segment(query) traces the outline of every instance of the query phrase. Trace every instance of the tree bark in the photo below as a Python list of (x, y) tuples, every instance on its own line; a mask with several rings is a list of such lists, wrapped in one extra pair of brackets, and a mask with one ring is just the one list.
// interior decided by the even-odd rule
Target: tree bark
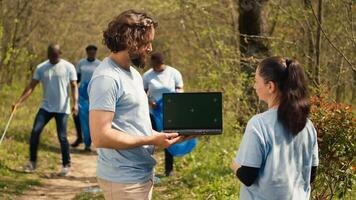
[(266, 25), (266, 7), (268, 0), (239, 0), (238, 4), (239, 16), (238, 23), (239, 21), (240, 43), (240, 47), (241, 61), (242, 71), (246, 72), (250, 75), (255, 69), (255, 59), (262, 58), (269, 55), (269, 51), (268, 42), (262, 37), (266, 35), (267, 30)]
[(322, 17), (322, 4), (323, 4), (322, 0), (318, 0), (318, 14), (317, 12), (319, 24), (317, 27), (316, 44), (316, 58), (315, 73), (314, 78), (315, 76), (315, 81), (317, 84), (318, 87), (320, 84), (320, 59), (321, 41), (321, 35)]
[[(315, 73), (315, 64), (314, 60), (315, 56), (315, 50), (314, 37), (312, 28), (314, 25), (310, 19), (311, 18), (313, 17), (312, 14), (307, 14), (305, 17), (305, 22), (307, 25), (306, 34), (308, 46), (308, 51), (306, 57), (306, 63), (307, 69), (309, 73), (308, 78), (309, 80), (313, 80), (313, 76)], [(304, 6), (307, 11), (310, 11), (311, 7), (312, 7), (311, 0), (304, 0)], [(315, 83), (314, 81), (311, 82)]]

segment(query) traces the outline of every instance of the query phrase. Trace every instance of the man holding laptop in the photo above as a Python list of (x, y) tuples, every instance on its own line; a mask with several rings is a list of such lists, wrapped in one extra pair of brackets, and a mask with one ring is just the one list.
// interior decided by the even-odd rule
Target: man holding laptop
[(103, 33), (103, 41), (111, 52), (109, 56), (103, 60), (94, 73), (88, 87), (90, 106), (89, 120), (91, 137), (93, 144), (98, 150), (97, 170), (98, 182), (104, 193), (105, 199), (139, 199), (148, 200), (152, 198), (153, 182), (153, 168), (156, 162), (153, 156), (154, 146), (166, 148), (175, 143), (192, 138), (181, 136), (177, 133), (159, 133), (152, 130), (149, 114), (148, 99), (143, 87), (142, 78), (137, 70), (131, 66), (144, 67), (145, 56), (152, 51), (152, 43), (157, 25), (155, 21), (145, 13), (128, 10), (115, 17), (108, 25), (107, 29)]
[(132, 65), (143, 68), (145, 55), (152, 51), (152, 44), (157, 24), (151, 17), (144, 13), (128, 10), (115, 17), (109, 24), (103, 35), (105, 44), (112, 53), (96, 68), (88, 87), (90, 106), (90, 131), (93, 144), (98, 148), (97, 172), (98, 182), (104, 193), (105, 199), (151, 199), (153, 186), (153, 168), (156, 162), (153, 156), (154, 145), (165, 148), (184, 139), (177, 133), (159, 133), (152, 130), (149, 114), (148, 99), (143, 87), (143, 82), (140, 74)]

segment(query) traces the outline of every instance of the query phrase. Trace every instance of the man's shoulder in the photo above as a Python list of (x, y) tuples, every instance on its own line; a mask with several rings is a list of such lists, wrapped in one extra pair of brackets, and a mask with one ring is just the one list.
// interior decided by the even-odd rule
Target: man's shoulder
[(169, 71), (172, 73), (176, 74), (180, 74), (180, 71), (173, 67), (167, 65), (168, 72)]
[(110, 77), (116, 80), (117, 79), (120, 77), (118, 70), (114, 70), (116, 69), (109, 63), (104, 60), (98, 65), (93, 74), (93, 78), (100, 77)]
[(75, 68), (73, 64), (68, 61), (64, 59), (62, 59), (60, 60), (61, 64), (62, 64), (67, 67), (70, 68)]
[(152, 68), (150, 69), (145, 72), (144, 73), (142, 77), (145, 78), (149, 77), (153, 75), (153, 69)]
[(50, 64), (49, 61), (50, 60), (46, 60), (36, 66), (36, 69), (39, 69), (44, 67)]
[(95, 62), (98, 66), (102, 61), (100, 59), (96, 59)]
[(78, 66), (83, 64), (87, 61), (86, 60), (85, 58), (81, 58), (78, 62), (77, 64)]

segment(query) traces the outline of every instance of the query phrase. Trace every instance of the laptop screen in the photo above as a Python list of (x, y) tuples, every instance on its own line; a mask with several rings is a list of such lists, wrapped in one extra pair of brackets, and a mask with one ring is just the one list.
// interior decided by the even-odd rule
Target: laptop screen
[(164, 131), (171, 132), (212, 132), (221, 133), (222, 129), (222, 94), (219, 92), (207, 92), (205, 93), (167, 93), (163, 94), (163, 127)]

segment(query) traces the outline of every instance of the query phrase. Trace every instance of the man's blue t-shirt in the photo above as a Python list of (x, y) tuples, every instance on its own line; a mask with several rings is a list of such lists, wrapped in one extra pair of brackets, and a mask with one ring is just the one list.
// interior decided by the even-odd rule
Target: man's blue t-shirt
[(87, 83), (90, 81), (93, 74), (95, 70), (100, 63), (101, 61), (97, 59), (96, 59), (93, 61), (88, 61), (88, 59), (86, 58), (82, 58), (78, 63), (76, 67), (77, 73), (81, 75), (81, 80), (79, 80), (83, 83)]
[(175, 92), (177, 87), (178, 88), (182, 88), (183, 86), (183, 81), (181, 73), (176, 69), (172, 67), (168, 66), (166, 66), (166, 68), (161, 72), (157, 72), (152, 69), (151, 69), (144, 73), (143, 77), (144, 89), (149, 92), (148, 93), (150, 99), (156, 102), (162, 98), (162, 94), (164, 93), (168, 93)]
[[(98, 110), (114, 112), (114, 116), (111, 127), (127, 134), (141, 136), (152, 136), (152, 129), (149, 114), (148, 101), (147, 96), (143, 88), (143, 84), (141, 76), (138, 71), (131, 67), (128, 71), (117, 65), (113, 60), (107, 57), (102, 62), (95, 71), (88, 87), (90, 110)], [(142, 183), (148, 181), (153, 175), (153, 168), (156, 162), (153, 156), (154, 146), (150, 145), (146, 145), (140, 147), (123, 150), (116, 149), (98, 148), (98, 155), (97, 176), (105, 180), (121, 183)]]
[(37, 66), (33, 76), (33, 79), (40, 81), (42, 83), (43, 93), (43, 98), (41, 108), (49, 112), (70, 114), (70, 81), (77, 81), (77, 76), (76, 71), (74, 65), (63, 59), (60, 59), (60, 61), (53, 65), (47, 60)]

